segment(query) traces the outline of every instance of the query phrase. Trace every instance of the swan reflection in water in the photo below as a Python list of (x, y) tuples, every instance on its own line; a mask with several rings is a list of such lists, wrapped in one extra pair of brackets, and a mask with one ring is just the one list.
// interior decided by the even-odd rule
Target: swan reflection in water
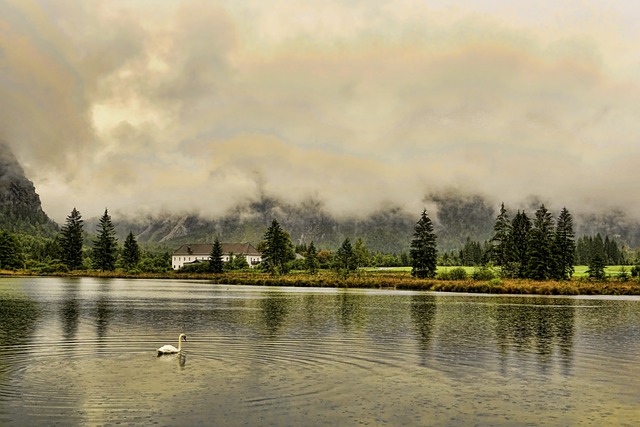
[(157, 358), (158, 360), (163, 362), (164, 363), (172, 364), (177, 362), (180, 368), (184, 368), (186, 365), (186, 354), (182, 353), (167, 354)]

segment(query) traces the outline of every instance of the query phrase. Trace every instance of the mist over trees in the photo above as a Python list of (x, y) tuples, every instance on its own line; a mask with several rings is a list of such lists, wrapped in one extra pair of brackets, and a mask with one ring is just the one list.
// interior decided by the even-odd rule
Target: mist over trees
[[(240, 204), (226, 214), (216, 218), (206, 218), (193, 214), (179, 215), (161, 214), (133, 219), (121, 216), (114, 223), (119, 238), (124, 239), (131, 230), (141, 244), (158, 244), (169, 248), (194, 242), (212, 242), (216, 236), (223, 242), (251, 242), (256, 244), (262, 240), (264, 231), (275, 217), (289, 235), (294, 246), (307, 245), (312, 241), (317, 248), (335, 252), (346, 238), (352, 239), (352, 243), (361, 239), (368, 250), (371, 259), (375, 258), (378, 265), (409, 265), (399, 259), (404, 255), (408, 256), (415, 219), (414, 215), (396, 206), (385, 207), (360, 217), (337, 217), (328, 213), (322, 202), (310, 199), (297, 203), (290, 203), (264, 194), (256, 199)], [(462, 249), (466, 255), (462, 257), (466, 265), (475, 265), (489, 260), (470, 255), (469, 244), (478, 245), (483, 249), (494, 235), (494, 221), (499, 212), (500, 204), (495, 204), (484, 197), (463, 194), (454, 191), (429, 194), (422, 200), (432, 213), (434, 231), (438, 237), (438, 248), (443, 264), (451, 263), (445, 258), (458, 259)], [(620, 212), (610, 211), (599, 216), (580, 214), (574, 215), (574, 232), (576, 236), (602, 234), (617, 242), (621, 250), (623, 245), (628, 250), (640, 246), (640, 227)], [(538, 208), (530, 202), (517, 210), (505, 205), (510, 220), (516, 219), (516, 211), (527, 216)], [(526, 243), (520, 239), (522, 253), (526, 252)]]
[[(103, 269), (122, 268), (126, 270), (163, 271), (170, 267), (170, 254), (180, 243), (211, 242), (215, 236), (226, 242), (260, 242), (264, 237), (264, 231), (275, 217), (301, 255), (312, 241), (316, 252), (311, 262), (321, 268), (331, 268), (336, 254), (346, 239), (350, 239), (357, 267), (377, 266), (390, 267), (413, 265), (410, 255), (415, 218), (399, 207), (389, 206), (359, 217), (336, 217), (328, 213), (320, 201), (309, 199), (299, 203), (289, 203), (265, 195), (237, 206), (221, 218), (209, 219), (194, 215), (162, 215), (141, 217), (133, 220), (120, 216), (109, 225), (116, 250), (115, 263), (100, 264), (104, 260), (97, 241), (107, 238), (98, 216), (85, 221), (75, 208), (59, 232), (51, 234), (37, 232), (26, 234), (22, 232), (10, 233), (18, 242), (16, 259), (22, 260), (21, 265), (44, 271), (51, 269)], [(497, 208), (484, 197), (453, 192), (440, 192), (427, 195), (423, 200), (433, 213), (432, 222), (433, 232), (437, 237), (437, 264), (445, 265), (482, 266), (491, 263), (509, 277), (568, 278), (573, 272), (571, 258), (564, 258), (557, 253), (569, 253), (572, 246), (576, 249), (573, 264), (588, 265), (597, 252), (607, 266), (637, 262), (637, 254), (631, 242), (637, 239), (640, 243), (640, 229), (621, 212), (615, 210), (599, 216), (580, 214), (575, 218), (564, 209), (547, 227), (545, 244), (537, 246), (531, 236), (538, 218), (529, 216), (524, 209), (513, 212), (504, 203)], [(137, 247), (141, 256), (132, 260), (127, 251), (134, 242), (146, 248)], [(303, 260), (290, 265), (298, 269), (306, 269)], [(586, 229), (615, 231), (585, 234)], [(124, 240), (124, 248), (117, 247), (118, 238)], [(550, 257), (553, 262), (550, 268), (544, 261)], [(548, 234), (549, 225), (554, 231), (553, 237)], [(95, 235), (85, 230), (97, 230)]]

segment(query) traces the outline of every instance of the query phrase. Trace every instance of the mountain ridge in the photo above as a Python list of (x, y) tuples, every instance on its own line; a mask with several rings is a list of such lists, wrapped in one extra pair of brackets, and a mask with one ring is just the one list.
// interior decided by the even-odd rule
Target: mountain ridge
[(40, 197), (36, 192), (34, 184), (26, 177), (25, 172), (10, 148), (5, 142), (0, 141), (0, 228), (7, 231), (36, 233), (52, 236), (58, 229), (57, 224), (47, 216), (42, 207)]

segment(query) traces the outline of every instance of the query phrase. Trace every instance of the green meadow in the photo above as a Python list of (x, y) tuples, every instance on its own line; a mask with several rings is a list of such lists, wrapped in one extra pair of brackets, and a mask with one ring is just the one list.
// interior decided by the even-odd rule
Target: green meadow
[[(411, 267), (371, 267), (362, 269), (364, 272), (395, 272), (400, 273), (404, 272), (411, 273)], [(624, 272), (629, 275), (632, 266), (626, 265), (616, 265), (612, 266), (606, 266), (605, 271), (606, 275), (614, 277), (618, 276)], [(455, 269), (460, 268), (464, 269), (468, 276), (472, 275), (474, 271), (481, 267), (473, 266), (437, 266), (437, 273), (446, 272)], [(574, 266), (575, 271), (572, 277), (579, 278), (588, 276), (588, 266), (584, 265)], [(494, 268), (496, 275), (499, 271), (499, 268)]]

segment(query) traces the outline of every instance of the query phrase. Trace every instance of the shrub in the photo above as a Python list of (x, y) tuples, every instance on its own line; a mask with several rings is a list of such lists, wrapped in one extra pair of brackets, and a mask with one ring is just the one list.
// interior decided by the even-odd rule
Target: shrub
[(451, 280), (451, 276), (448, 270), (445, 270), (437, 272), (436, 277), (437, 280), (441, 280), (446, 281)]
[(618, 280), (622, 282), (627, 282), (629, 279), (629, 274), (624, 266), (623, 266), (620, 271), (620, 272), (618, 276)]
[(490, 285), (493, 286), (501, 286), (502, 284), (502, 282), (500, 278), (494, 277), (489, 282)]
[(506, 262), (500, 269), (499, 274), (501, 278), (518, 278), (521, 268), (521, 264), (518, 262)]
[(61, 272), (64, 273), (69, 272), (69, 268), (64, 264), (56, 261), (57, 262), (45, 263), (40, 263), (37, 265), (32, 267), (31, 270), (42, 274), (46, 274), (57, 273)]
[(465, 269), (461, 267), (457, 267), (452, 269), (449, 271), (450, 280), (466, 280), (467, 278), (467, 273)]
[(487, 266), (482, 266), (480, 267), (475, 269), (472, 275), (473, 280), (480, 281), (488, 281), (495, 278), (495, 275), (494, 270)]
[[(180, 268), (177, 272), (180, 273), (207, 273), (209, 269), (209, 263), (207, 262), (198, 262), (200, 263), (187, 264)], [(146, 271), (148, 270), (143, 270)]]

